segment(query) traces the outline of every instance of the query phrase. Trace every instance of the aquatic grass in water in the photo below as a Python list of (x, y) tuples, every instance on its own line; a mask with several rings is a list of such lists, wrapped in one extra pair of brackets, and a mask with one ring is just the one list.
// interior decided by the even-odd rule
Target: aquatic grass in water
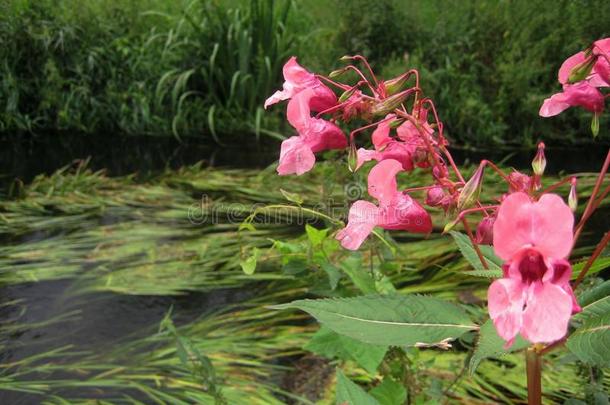
[[(308, 240), (302, 235), (302, 224), (290, 222), (291, 209), (281, 208), (264, 211), (266, 215), (280, 217), (276, 224), (253, 223), (257, 230), (239, 230), (240, 221), (264, 204), (289, 205), (300, 198), (304, 209), (317, 209), (321, 197), (334, 200), (337, 217), (346, 212), (340, 203), (362, 187), (359, 177), (352, 177), (351, 189), (343, 189), (332, 163), (322, 164), (301, 181), (278, 179), (272, 171), (235, 171), (187, 167), (140, 183), (131, 177), (112, 178), (80, 168), (42, 176), (23, 188), (21, 197), (0, 202), (0, 231), (7, 242), (0, 249), (0, 279), (4, 285), (25, 285), (59, 278), (75, 281), (65, 293), (78, 299), (68, 312), (51, 316), (43, 322), (33, 322), (15, 316), (13, 323), (0, 325), (3, 346), (8, 350), (20, 344), (15, 332), (39, 331), (44, 335), (45, 327), (78, 322), (80, 303), (100, 293), (167, 296), (232, 287), (249, 289), (254, 296), (237, 305), (182, 324), (177, 311), (178, 333), (211, 361), (218, 377), (220, 390), (230, 404), (246, 396), (254, 403), (285, 403), (291, 395), (280, 388), (280, 380), (293, 374), (290, 360), (305, 355), (301, 348), (315, 328), (303, 315), (268, 310), (267, 306), (321, 293), (319, 286), (310, 289), (306, 278), (318, 273), (313, 267), (295, 275), (282, 270), (281, 256), (271, 241), (276, 240), (304, 247), (297, 254), (306, 260)], [(106, 402), (212, 403), (216, 401), (192, 367), (181, 362), (175, 339), (167, 332), (148, 331), (148, 338), (126, 336), (112, 349), (82, 353), (75, 347), (64, 347), (51, 341), (34, 356), (1, 363), (0, 391), (31, 391), (48, 403), (84, 403), (94, 397)], [(392, 254), (379, 239), (362, 252), (363, 271), (370, 267), (388, 277), (400, 292), (430, 294), (460, 302), (476, 313), (489, 281), (483, 278), (458, 276), (469, 268), (448, 236), (426, 240), (397, 232), (389, 242), (396, 252)], [(455, 402), (493, 402), (520, 403), (525, 394), (525, 381), (504, 381), (504, 369), (521, 365), (514, 355), (483, 364), (473, 377), (464, 376), (452, 384), (468, 355), (460, 344), (445, 354), (423, 350), (417, 359), (420, 388), (429, 392), (448, 390)], [(578, 382), (584, 378), (576, 368), (553, 361), (557, 368), (547, 370), (551, 379), (544, 383), (550, 399), (581, 395)], [(203, 212), (217, 212), (215, 223), (191, 223), (188, 210), (200, 209), (203, 194), (210, 199)], [(254, 276), (245, 276), (239, 263), (255, 245), (262, 251)], [(350, 371), (364, 381), (376, 382), (355, 364), (347, 362)], [(584, 176), (580, 181), (581, 199), (590, 192), (592, 178)], [(28, 311), (28, 300), (4, 304), (18, 312)], [(343, 275), (339, 288), (354, 289), (352, 281)], [(416, 172), (407, 178), (410, 186), (417, 186), (421, 180)], [(318, 403), (332, 403), (332, 391), (316, 393), (327, 397)], [(583, 245), (579, 254), (587, 255), (591, 248)], [(570, 375), (570, 384), (558, 383)], [(321, 226), (324, 220), (311, 216)], [(332, 260), (342, 260), (342, 252)], [(383, 267), (378, 255), (385, 256)]]

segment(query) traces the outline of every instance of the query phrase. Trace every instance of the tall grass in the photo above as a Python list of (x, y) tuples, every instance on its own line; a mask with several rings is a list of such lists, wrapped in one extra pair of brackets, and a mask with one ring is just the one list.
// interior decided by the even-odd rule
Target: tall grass
[(0, 108), (0, 131), (52, 131), (63, 130), (97, 133), (117, 131), (122, 133), (185, 136), (213, 135), (219, 142), (219, 134), (270, 134), (274, 117), (262, 114), (261, 107), (266, 95), (281, 83), (281, 65), (297, 44), (285, 26), (291, 7), (291, 1), (253, 0), (249, 7), (220, 5), (211, 0), (194, 0), (178, 3), (148, 0), (111, 2), (100, 0), (89, 2), (47, 0), (35, 1), (17, 0), (4, 5), (0, 18)]

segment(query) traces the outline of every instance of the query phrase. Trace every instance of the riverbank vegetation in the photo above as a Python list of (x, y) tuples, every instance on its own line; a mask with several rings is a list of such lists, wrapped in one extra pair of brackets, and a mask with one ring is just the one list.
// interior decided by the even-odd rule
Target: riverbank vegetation
[[(214, 138), (218, 143), (239, 139), (255, 140), (277, 138), (288, 134), (277, 115), (262, 112), (263, 99), (281, 84), (281, 67), (290, 55), (299, 55), (303, 64), (321, 72), (334, 69), (332, 62), (347, 53), (363, 53), (388, 77), (415, 66), (427, 77), (428, 92), (437, 102), (450, 137), (465, 146), (532, 145), (539, 139), (567, 145), (592, 142), (586, 135), (588, 122), (575, 111), (555, 120), (540, 120), (536, 113), (542, 100), (553, 92), (556, 71), (564, 57), (585, 46), (591, 39), (607, 36), (610, 11), (603, 1), (550, 3), (541, 0), (510, 2), (427, 2), (384, 0), (372, 8), (366, 1), (276, 1), (148, 0), (129, 1), (15, 0), (0, 4), (0, 99), (0, 129), (1, 133), (75, 131), (98, 136), (110, 132), (137, 135)], [(603, 130), (600, 140), (608, 140)]]

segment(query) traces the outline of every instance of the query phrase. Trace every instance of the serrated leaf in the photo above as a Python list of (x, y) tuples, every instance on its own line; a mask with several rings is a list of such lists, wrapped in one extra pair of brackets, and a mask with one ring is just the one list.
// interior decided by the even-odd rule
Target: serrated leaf
[(387, 346), (382, 346), (367, 344), (346, 336), (338, 334), (326, 327), (322, 327), (303, 348), (314, 353), (330, 359), (353, 360), (365, 369), (368, 373), (375, 374), (379, 365), (383, 359), (387, 350)]
[(467, 271), (460, 273), (470, 276), (474, 277), (493, 278), (501, 278), (503, 275), (501, 271), (491, 270), (483, 270), (481, 271), (477, 270), (473, 270), (471, 271)]
[(610, 280), (608, 280), (584, 292), (578, 297), (578, 301), (582, 308), (582, 311), (574, 316), (574, 320), (583, 320), (604, 315), (605, 314), (610, 313)]
[(407, 392), (404, 386), (386, 377), (381, 384), (372, 389), (369, 393), (372, 396), (378, 401), (380, 405), (402, 405), (406, 402)]
[(602, 316), (594, 317), (587, 319), (567, 340), (566, 345), (572, 353), (576, 355), (580, 360), (588, 364), (604, 367), (610, 366), (610, 313), (607, 313)]
[(491, 320), (487, 320), (480, 328), (477, 345), (469, 363), (469, 370), (471, 374), (475, 372), (476, 369), (482, 360), (492, 357), (500, 357), (505, 354), (521, 350), (529, 346), (529, 343), (519, 336), (515, 340), (512, 346), (508, 349), (504, 349), (505, 342), (498, 334)]
[(359, 386), (347, 378), (341, 370), (337, 369), (336, 403), (336, 405), (380, 405), (378, 401)]
[(450, 338), (457, 338), (466, 332), (477, 328), (462, 309), (452, 303), (431, 297), (412, 295), (369, 295), (349, 298), (310, 300), (299, 300), (286, 304), (274, 306), (275, 309), (297, 308), (307, 312), (320, 322), (334, 331), (366, 343), (382, 345), (411, 346), (417, 343), (434, 344)]
[(258, 248), (254, 247), (252, 251), (250, 256), (244, 260), (240, 261), (240, 265), (243, 271), (246, 275), (250, 275), (254, 274), (260, 254), (260, 250)]
[(478, 245), (479, 248), (489, 268), (485, 270), (468, 236), (456, 231), (450, 231), (450, 233), (457, 245), (464, 258), (471, 264), (476, 271), (484, 272), (487, 271), (492, 272), (490, 277), (502, 277), (502, 260), (494, 254), (492, 247), (485, 245)]

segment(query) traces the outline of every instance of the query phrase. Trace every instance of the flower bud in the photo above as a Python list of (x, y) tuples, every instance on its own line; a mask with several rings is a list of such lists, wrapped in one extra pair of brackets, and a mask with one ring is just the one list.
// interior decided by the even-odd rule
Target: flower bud
[(358, 166), (358, 156), (356, 147), (355, 143), (352, 138), (350, 142), (348, 154), (348, 168), (350, 172), (354, 172), (357, 170)]
[(428, 206), (435, 207), (441, 204), (445, 196), (445, 193), (442, 187), (438, 186), (431, 187), (427, 191), (425, 202)]
[(443, 234), (447, 233), (453, 229), (457, 224), (459, 221), (459, 219), (457, 218), (452, 221), (446, 224), (443, 230)]
[(538, 145), (538, 149), (536, 155), (532, 161), (532, 165), (533, 171), (536, 176), (543, 176), (546, 166), (546, 160), (544, 150), (546, 145), (541, 141)]
[(436, 179), (440, 179), (447, 178), (449, 173), (448, 172), (446, 165), (443, 163), (439, 163), (433, 167), (433, 175)]
[(571, 186), (568, 198), (568, 205), (573, 212), (576, 212), (578, 205), (578, 198), (577, 194), (576, 187), (577, 182), (576, 177), (572, 177), (571, 182)]
[(472, 206), (478, 199), (480, 194), (485, 166), (485, 162), (481, 162), (480, 166), (477, 169), (470, 179), (466, 183), (462, 189), (458, 197), (457, 206), (458, 211), (461, 211), (467, 208)]
[(598, 137), (597, 136), (599, 132), (599, 113), (595, 112), (592, 119), (591, 126), (591, 130), (594, 137)]
[(481, 244), (488, 245), (492, 245), (493, 241), (493, 226), (495, 221), (495, 217), (491, 216), (487, 216), (481, 220), (477, 227), (475, 239), (476, 243)]
[(349, 61), (353, 59), (353, 57), (349, 55), (345, 55), (338, 59), (341, 61)]
[(351, 89), (347, 90), (343, 93), (340, 96), (338, 101), (341, 103), (346, 101), (354, 94), (357, 89), (356, 87), (352, 87)]
[(343, 74), (346, 70), (346, 68), (342, 68), (342, 69), (335, 70), (330, 73), (328, 77), (331, 78), (337, 77)]
[(408, 93), (406, 92), (402, 92), (386, 98), (374, 104), (370, 112), (374, 115), (385, 115), (393, 111), (397, 108), (407, 99)]
[(569, 74), (568, 78), (568, 82), (571, 84), (585, 80), (592, 70), (597, 60), (597, 57), (588, 57), (587, 59), (572, 68)]
[(397, 93), (402, 90), (404, 86), (408, 79), (408, 74), (404, 74), (397, 77), (383, 82), (385, 89), (387, 95), (392, 95)]

